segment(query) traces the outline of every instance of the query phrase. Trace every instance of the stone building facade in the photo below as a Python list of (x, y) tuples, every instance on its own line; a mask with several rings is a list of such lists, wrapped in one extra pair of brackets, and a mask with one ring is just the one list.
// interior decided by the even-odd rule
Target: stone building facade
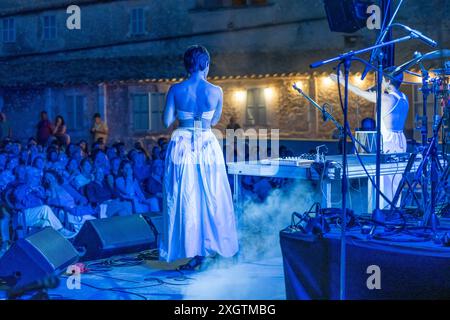
[[(224, 89), (223, 116), (217, 128), (224, 129), (232, 115), (243, 128), (278, 128), (282, 139), (331, 139), (334, 128), (331, 123), (324, 124), (319, 113), (291, 87), (295, 82), (301, 83), (302, 89), (320, 104), (327, 102), (334, 107), (333, 113), (340, 122), (342, 118), (336, 87), (328, 78), (333, 66), (312, 71), (308, 66), (311, 62), (372, 44), (377, 32), (366, 29), (350, 34), (333, 33), (329, 30), (322, 2), (311, 0), (294, 1), (288, 0), (213, 0), (159, 1), (137, 0), (102, 1), (82, 0), (75, 1), (55, 0), (39, 2), (29, 0), (13, 1), (5, 0), (0, 3), (0, 23), (2, 40), (0, 46), (0, 107), (13, 122), (15, 136), (23, 141), (34, 134), (39, 112), (46, 109), (53, 119), (59, 113), (65, 117), (72, 140), (88, 139), (93, 113), (100, 112), (110, 126), (110, 141), (121, 140), (131, 144), (134, 140), (169, 134), (162, 126), (160, 119), (166, 93), (170, 85), (186, 76), (180, 57), (187, 46), (198, 43), (207, 46), (212, 56), (210, 80)], [(412, 1), (400, 11), (397, 21), (410, 25), (439, 40), (441, 48), (449, 47), (449, 19), (435, 19), (430, 23), (428, 17), (439, 15), (446, 10), (436, 12), (435, 7), (448, 6), (448, 2), (436, 0), (431, 2)], [(349, 115), (352, 128), (358, 128), (363, 117), (374, 117), (374, 105), (351, 94)], [(397, 61), (402, 62), (411, 58), (414, 51), (427, 52), (431, 50), (417, 40), (397, 46)], [(404, 86), (412, 107), (408, 117), (407, 134), (413, 138), (413, 121), (420, 98), (416, 87)], [(81, 8), (81, 30), (66, 29), (66, 7), (75, 3)], [(352, 68), (351, 81), (367, 88), (373, 85), (372, 74), (361, 83), (358, 76), (362, 69), (356, 62)]]

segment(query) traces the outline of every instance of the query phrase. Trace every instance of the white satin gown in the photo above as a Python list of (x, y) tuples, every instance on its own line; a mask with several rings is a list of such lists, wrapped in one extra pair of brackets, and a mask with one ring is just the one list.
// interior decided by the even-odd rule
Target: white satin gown
[[(167, 151), (165, 163), (164, 190), (164, 231), (160, 245), (160, 259), (169, 262), (183, 258), (218, 254), (224, 257), (234, 256), (238, 251), (238, 239), (232, 197), (222, 150), (217, 139), (211, 130), (201, 128), (201, 121), (196, 121), (196, 128), (179, 128), (173, 132)], [(194, 119), (193, 113), (178, 111), (176, 116), (181, 120)], [(202, 113), (201, 118), (211, 120), (214, 114), (214, 110)]]
[[(399, 94), (395, 93), (390, 93), (396, 98), (396, 102), (393, 106), (386, 107), (382, 105), (382, 113), (381, 130), (383, 145), (382, 149), (384, 153), (402, 153), (407, 151), (407, 142), (403, 131), (405, 122), (407, 118), (409, 106), (408, 100), (405, 94), (401, 93)], [(381, 184), (380, 189), (391, 201), (394, 196), (402, 177), (403, 171), (404, 170), (398, 169), (395, 175), (388, 175), (382, 176), (380, 180)], [(382, 209), (390, 205), (381, 197), (380, 200), (380, 205)]]

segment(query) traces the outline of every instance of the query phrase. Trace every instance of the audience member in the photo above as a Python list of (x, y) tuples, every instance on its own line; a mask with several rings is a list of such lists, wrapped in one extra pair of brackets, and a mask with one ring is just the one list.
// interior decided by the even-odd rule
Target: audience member
[(70, 137), (67, 133), (67, 129), (64, 118), (60, 115), (58, 115), (55, 120), (55, 124), (52, 132), (60, 146), (67, 146), (70, 142)]
[[(23, 145), (9, 137), (0, 141), (0, 234), (2, 243), (1, 250), (7, 249), (11, 243), (12, 217), (18, 212), (23, 212), (27, 227), (32, 228), (52, 227), (66, 237), (72, 237), (81, 227), (85, 221), (90, 219), (137, 214), (157, 213), (162, 211), (163, 203), (163, 182), (165, 158), (169, 143), (167, 139), (163, 137), (147, 145), (150, 155), (142, 142), (135, 143), (133, 149), (128, 150), (123, 142), (117, 142), (110, 146), (106, 145), (108, 131), (106, 126), (98, 115), (95, 116), (95, 123), (92, 132), (96, 139), (90, 151), (85, 139), (76, 143), (64, 140), (63, 136), (66, 132), (64, 118), (57, 116), (54, 128), (44, 110), (41, 115), (36, 138), (32, 137)], [(283, 187), (285, 179), (272, 179), (260, 177), (242, 177), (243, 194), (249, 196), (255, 201), (264, 201), (269, 196), (271, 189)], [(282, 145), (279, 155), (288, 156), (293, 153)], [(246, 151), (247, 158), (250, 152), (247, 146)]]
[(109, 130), (107, 125), (104, 121), (103, 122), (99, 113), (94, 114), (94, 123), (92, 129), (91, 127), (91, 132), (93, 135), (93, 139), (94, 143), (99, 141), (100, 138), (103, 139), (103, 144), (106, 144), (108, 136)]
[(7, 138), (12, 138), (12, 128), (8, 120), (7, 119), (6, 114), (2, 112), (0, 112), (0, 141)]
[(53, 133), (53, 127), (52, 123), (48, 120), (48, 115), (46, 111), (42, 111), (40, 114), (40, 120), (37, 125), (37, 140), (38, 144), (45, 146), (46, 146), (49, 141), (49, 140)]

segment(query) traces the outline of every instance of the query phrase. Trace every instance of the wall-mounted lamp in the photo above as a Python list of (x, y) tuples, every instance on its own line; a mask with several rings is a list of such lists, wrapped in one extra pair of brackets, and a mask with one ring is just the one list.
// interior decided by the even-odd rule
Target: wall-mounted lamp
[(294, 84), (295, 87), (299, 89), (303, 89), (303, 85), (302, 81), (296, 81)]
[(264, 95), (266, 99), (267, 100), (273, 99), (272, 98), (274, 94), (274, 89), (272, 88), (265, 88), (264, 91)]
[(245, 102), (247, 93), (245, 93), (247, 92), (243, 90), (239, 90), (234, 92), (234, 96), (235, 100), (239, 103), (241, 103)]
[(361, 79), (361, 75), (360, 74), (356, 74), (352, 76), (352, 83), (353, 81), (356, 85), (360, 85), (364, 83), (364, 80)]
[(327, 87), (328, 87), (333, 84), (333, 82), (329, 76), (325, 76), (321, 78), (322, 85), (323, 85)]

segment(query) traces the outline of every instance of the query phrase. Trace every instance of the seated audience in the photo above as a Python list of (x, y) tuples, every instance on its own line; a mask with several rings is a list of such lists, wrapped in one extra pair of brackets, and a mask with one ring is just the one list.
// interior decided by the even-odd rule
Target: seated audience
[[(28, 228), (52, 227), (60, 232), (66, 237), (72, 237), (81, 227), (85, 221), (89, 219), (128, 215), (135, 213), (142, 214), (162, 212), (163, 207), (163, 191), (164, 163), (169, 142), (166, 138), (158, 138), (157, 143), (149, 144), (150, 156), (141, 142), (134, 144), (132, 149), (127, 149), (123, 142), (117, 142), (107, 147), (103, 141), (97, 141), (93, 146), (92, 151), (88, 150), (88, 144), (84, 139), (77, 144), (71, 143), (63, 145), (56, 139), (42, 135), (39, 140), (40, 146), (35, 138), (31, 138), (23, 145), (12, 139), (4, 139), (0, 144), (0, 221), (1, 251), (6, 250), (15, 239), (11, 237), (10, 230), (16, 231), (13, 216), (18, 212), (24, 212)], [(254, 201), (264, 202), (273, 188), (283, 188), (286, 179), (255, 177), (243, 177), (242, 181), (243, 193)], [(279, 149), (283, 156), (288, 156), (293, 153), (283, 146)], [(250, 151), (246, 148), (247, 157)]]
[(121, 174), (116, 180), (116, 187), (119, 195), (121, 199), (131, 201), (133, 205), (133, 209), (134, 213), (143, 213), (156, 212), (158, 211), (158, 207), (156, 198), (151, 198), (147, 199), (142, 191), (138, 180), (134, 176), (134, 174), (131, 161), (124, 160), (121, 165)]
[(58, 210), (61, 214), (60, 219), (68, 222), (73, 230), (78, 231), (84, 222), (88, 220), (95, 219), (95, 210), (90, 206), (88, 202), (83, 200), (81, 196), (75, 194), (66, 188), (63, 184), (63, 179), (58, 175), (56, 171), (46, 171), (44, 178), (44, 184), (46, 188), (47, 196), (47, 204), (55, 210)]
[(85, 186), (91, 182), (92, 180), (92, 162), (90, 158), (85, 158), (81, 160), (80, 165), (80, 173), (76, 176), (74, 178), (71, 183), (74, 188), (79, 191)]
[(26, 176), (26, 183), (21, 183), (15, 188), (13, 193), (14, 199), (13, 207), (17, 210), (22, 210), (24, 213), (26, 227), (38, 227), (40, 228), (49, 226), (58, 231), (65, 237), (71, 238), (75, 234), (64, 228), (62, 224), (53, 211), (45, 202), (47, 198), (45, 190), (42, 186), (40, 172), (34, 168), (28, 168)]
[(146, 190), (149, 195), (157, 199), (158, 203), (158, 207), (157, 211), (162, 211), (163, 201), (163, 184), (164, 166), (164, 162), (158, 159), (153, 161), (151, 169), (151, 175), (148, 180), (146, 184)]
[(123, 201), (115, 198), (114, 193), (105, 179), (105, 175), (103, 170), (101, 167), (97, 167), (94, 172), (94, 180), (86, 186), (86, 194), (89, 201), (94, 207), (100, 208), (101, 216), (111, 217), (114, 216), (124, 216), (132, 214), (132, 205), (130, 201)]

